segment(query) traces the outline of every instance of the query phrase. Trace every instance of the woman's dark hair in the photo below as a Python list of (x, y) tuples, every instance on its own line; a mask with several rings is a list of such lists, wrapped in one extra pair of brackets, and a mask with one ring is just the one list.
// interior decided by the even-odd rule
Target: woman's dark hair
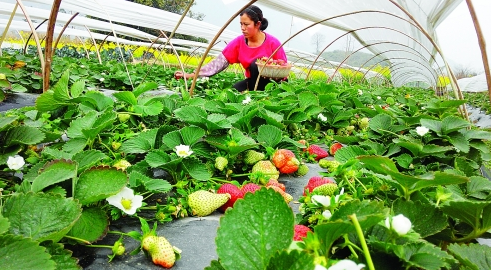
[(243, 14), (247, 14), (249, 18), (253, 21), (255, 25), (259, 22), (261, 22), (260, 30), (265, 30), (268, 26), (268, 21), (267, 19), (263, 17), (263, 13), (262, 13), (261, 9), (254, 5), (252, 5), (244, 9), (240, 14), (241, 17)]

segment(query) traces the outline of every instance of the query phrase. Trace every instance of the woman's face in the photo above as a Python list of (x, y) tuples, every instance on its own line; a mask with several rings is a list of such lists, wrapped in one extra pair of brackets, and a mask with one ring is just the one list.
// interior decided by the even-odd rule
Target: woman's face
[(260, 22), (259, 22), (255, 25), (254, 23), (246, 13), (244, 13), (244, 14), (240, 16), (240, 20), (241, 30), (245, 38), (247, 38), (251, 37), (255, 35), (259, 32), (260, 24)]

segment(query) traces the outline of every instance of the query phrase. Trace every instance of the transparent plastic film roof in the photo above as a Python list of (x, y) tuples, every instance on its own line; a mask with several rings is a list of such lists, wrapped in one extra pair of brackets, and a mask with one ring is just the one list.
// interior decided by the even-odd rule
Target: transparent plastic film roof
[[(338, 29), (344, 32), (338, 39), (350, 35), (361, 44), (352, 51), (367, 50), (389, 63), (392, 84), (397, 87), (418, 81), (435, 88), (438, 84), (439, 77), (449, 72), (444, 56), (439, 47), (435, 29), (463, 0), (331, 0), (327, 1), (311, 0), (263, 0), (255, 1), (228, 1), (212, 1), (222, 5), (226, 2), (237, 2), (244, 5), (255, 4), (268, 7), (289, 15), (311, 22), (311, 26), (318, 24)], [(133, 44), (146, 46), (167, 44), (166, 36), (153, 36), (135, 28), (142, 27), (168, 32), (174, 32), (204, 38), (210, 42), (215, 39), (213, 46), (209, 44), (172, 38), (171, 43), (178, 49), (199, 51), (203, 52), (207, 47), (211, 47), (210, 54), (215, 55), (221, 51), (229, 41), (241, 33), (224, 29), (217, 37), (223, 25), (214, 25), (187, 17), (181, 19), (180, 15), (122, 0), (62, 0), (54, 33), (59, 34), (67, 23), (71, 26), (64, 30), (63, 34), (85, 39), (107, 40), (122, 44)], [(30, 31), (32, 26), (28, 24), (27, 16), (38, 25), (44, 20), (49, 19), (53, 1), (45, 0), (0, 0), (0, 31), (4, 32), (8, 25), (8, 31)], [(334, 70), (339, 66), (348, 67), (344, 61), (336, 63), (320, 57), (321, 53), (329, 47), (328, 45), (317, 55), (284, 46), (289, 58), (298, 65), (313, 66), (324, 70), (328, 75), (336, 76)], [(364, 73), (368, 79), (381, 75), (368, 69), (351, 67)], [(46, 25), (35, 30), (41, 33), (46, 32)], [(141, 41), (128, 41), (124, 37), (136, 38)], [(299, 33), (291, 33), (291, 40)], [(228, 18), (234, 14), (223, 14)], [(330, 44), (337, 41), (333, 39)]]

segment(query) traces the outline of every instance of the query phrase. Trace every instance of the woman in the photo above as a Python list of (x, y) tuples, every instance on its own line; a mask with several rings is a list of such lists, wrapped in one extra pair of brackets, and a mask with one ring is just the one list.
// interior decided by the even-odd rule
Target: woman
[[(264, 57), (269, 57), (277, 48), (281, 46), (281, 42), (273, 36), (264, 32), (268, 25), (268, 20), (264, 18), (261, 10), (257, 6), (251, 5), (240, 13), (240, 24), (243, 35), (236, 38), (229, 43), (218, 57), (200, 69), (198, 77), (210, 77), (224, 70), (229, 64), (240, 63), (245, 70), (245, 80), (236, 83), (233, 87), (239, 91), (254, 90), (259, 71), (255, 60)], [(273, 60), (280, 60), (287, 61), (286, 55), (282, 47), (272, 57)], [(264, 90), (265, 86), (270, 82), (270, 78), (261, 77), (258, 84), (257, 90)], [(180, 71), (175, 71), (175, 77), (180, 78), (184, 76), (188, 79), (194, 78), (195, 73), (183, 73)]]

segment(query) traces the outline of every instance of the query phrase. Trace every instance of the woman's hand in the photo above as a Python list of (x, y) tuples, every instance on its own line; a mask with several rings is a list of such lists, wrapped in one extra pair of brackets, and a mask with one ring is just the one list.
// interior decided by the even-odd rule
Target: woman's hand
[(176, 71), (174, 74), (175, 79), (179, 79), (178, 80), (184, 77), (187, 79), (194, 78), (195, 74), (193, 73), (184, 73), (181, 71)]

